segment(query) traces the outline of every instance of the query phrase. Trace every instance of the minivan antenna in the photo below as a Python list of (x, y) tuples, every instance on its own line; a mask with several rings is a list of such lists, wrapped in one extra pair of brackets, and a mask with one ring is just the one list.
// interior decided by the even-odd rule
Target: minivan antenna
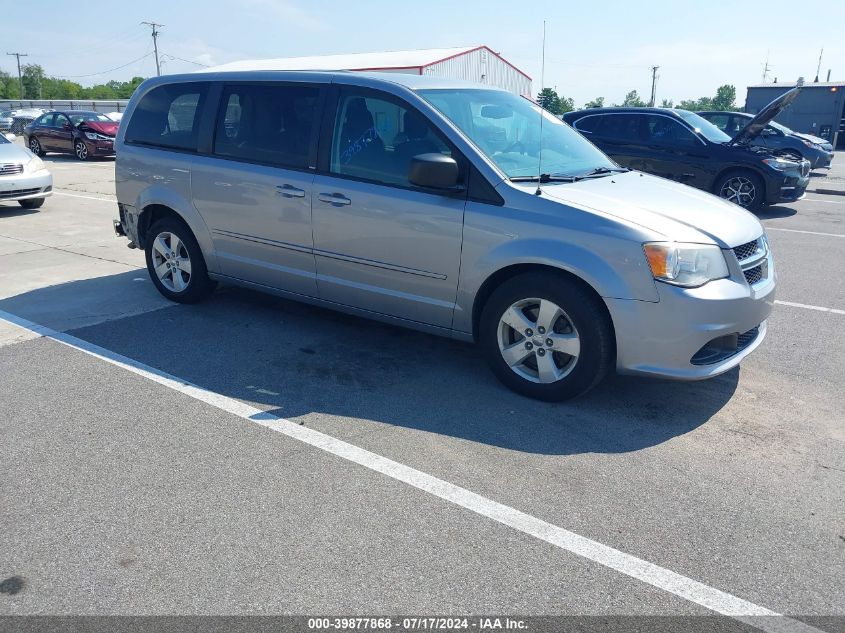
[[(542, 164), (543, 124), (544, 115), (542, 103), (538, 99), (538, 103), (540, 118), (538, 152), (538, 173), (537, 188), (535, 195), (541, 195)], [(544, 87), (545, 48), (546, 34), (546, 22), (544, 19), (543, 24), (542, 53), (541, 56), (541, 93)]]

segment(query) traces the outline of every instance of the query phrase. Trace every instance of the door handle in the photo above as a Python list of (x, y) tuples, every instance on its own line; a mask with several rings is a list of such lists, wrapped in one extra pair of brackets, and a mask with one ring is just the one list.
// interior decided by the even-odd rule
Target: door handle
[(278, 194), (288, 198), (305, 198), (305, 191), (288, 184), (283, 185), (278, 185), (276, 188)]
[(347, 205), (351, 204), (351, 200), (342, 194), (340, 193), (318, 193), (318, 199), (323, 202), (337, 206)]

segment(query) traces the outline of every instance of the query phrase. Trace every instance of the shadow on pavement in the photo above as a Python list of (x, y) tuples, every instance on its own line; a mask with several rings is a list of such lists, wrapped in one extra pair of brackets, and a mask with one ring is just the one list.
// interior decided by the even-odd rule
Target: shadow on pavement
[(16, 202), (12, 203), (0, 203), (0, 218), (10, 218), (33, 214), (41, 211), (41, 208), (33, 209), (27, 209), (21, 206)]
[[(532, 401), (512, 393), (496, 381), (473, 346), (237, 288), (224, 287), (204, 303), (191, 306), (175, 305), (74, 330), (74, 335), (218, 393), (248, 401), (279, 416), (307, 424), (312, 413), (341, 417), (337, 424), (362, 426), (363, 419), (525, 452), (552, 455), (584, 453), (620, 453), (653, 446), (690, 431), (706, 422), (728, 402), (737, 387), (739, 369), (707, 382), (684, 383), (614, 376), (579, 400), (555, 404)], [(71, 312), (75, 294), (97, 297), (91, 305), (132, 312), (135, 301), (152, 302), (154, 298), (121, 293), (115, 278), (139, 277), (139, 272), (67, 283), (37, 290), (0, 301), (0, 309), (44, 325), (38, 316), (48, 306)], [(156, 294), (149, 282), (142, 292)], [(73, 314), (63, 315), (73, 323)]]
[(792, 217), (798, 213), (796, 208), (784, 206), (770, 206), (755, 212), (755, 214), (760, 220)]

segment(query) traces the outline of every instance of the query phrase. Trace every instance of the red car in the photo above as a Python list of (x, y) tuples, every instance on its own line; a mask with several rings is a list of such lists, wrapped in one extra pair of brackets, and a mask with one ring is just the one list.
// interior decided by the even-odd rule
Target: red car
[(72, 153), (80, 160), (86, 160), (94, 156), (110, 156), (114, 154), (114, 139), (120, 123), (110, 120), (106, 115), (92, 111), (74, 111), (56, 111), (45, 113), (24, 128), (23, 132), (26, 144), (35, 155), (42, 156), (48, 152)]

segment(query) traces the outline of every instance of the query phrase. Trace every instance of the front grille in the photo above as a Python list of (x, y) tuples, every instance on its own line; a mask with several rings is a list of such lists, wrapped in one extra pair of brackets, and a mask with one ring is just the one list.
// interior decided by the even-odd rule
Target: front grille
[(742, 261), (751, 257), (757, 253), (760, 249), (759, 244), (759, 240), (754, 240), (736, 247), (732, 249), (738, 261), (742, 262)]
[(722, 336), (712, 340), (703, 346), (690, 360), (691, 364), (699, 366), (713, 364), (728, 359), (747, 348), (756, 340), (759, 334), (759, 325), (741, 334), (733, 334)]
[(0, 191), (0, 199), (5, 199), (35, 194), (39, 192), (41, 188), (30, 188), (28, 189), (21, 189), (4, 191)]
[(764, 276), (763, 267), (762, 265), (759, 265), (749, 269), (743, 270), (743, 273), (748, 283), (752, 285), (762, 280)]
[(19, 174), (23, 172), (23, 165), (18, 163), (18, 164), (13, 163), (11, 164), (4, 164), (0, 165), (0, 176), (5, 175)]

